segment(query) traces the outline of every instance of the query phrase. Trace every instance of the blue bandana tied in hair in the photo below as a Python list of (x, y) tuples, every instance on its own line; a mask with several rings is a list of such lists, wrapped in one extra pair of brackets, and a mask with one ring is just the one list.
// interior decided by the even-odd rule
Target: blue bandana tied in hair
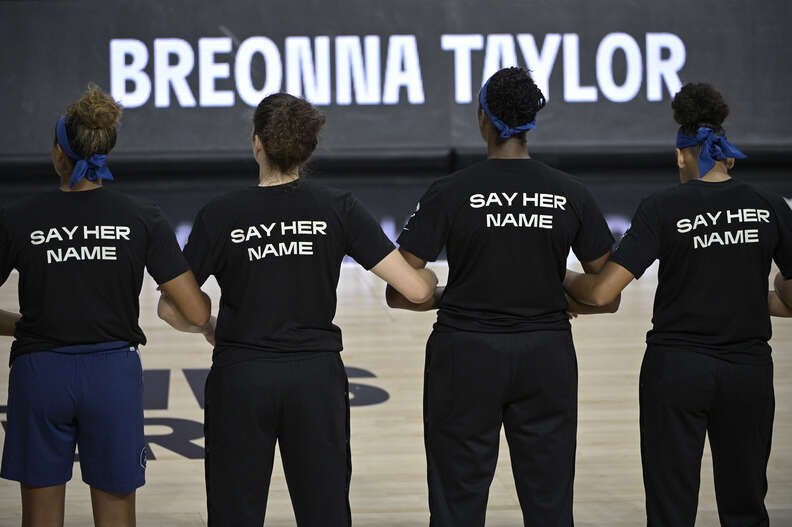
[(698, 159), (699, 177), (703, 177), (707, 173), (713, 168), (717, 160), (725, 160), (729, 158), (743, 159), (748, 157), (729, 143), (725, 135), (721, 136), (715, 135), (712, 129), (707, 127), (700, 127), (695, 137), (691, 137), (683, 134), (678, 134), (676, 144), (677, 148), (682, 149), (690, 147), (701, 146), (701, 151)]
[(105, 154), (95, 154), (85, 160), (76, 155), (70, 146), (67, 135), (66, 126), (66, 116), (61, 116), (56, 125), (56, 133), (57, 141), (64, 153), (70, 158), (76, 162), (71, 175), (70, 182), (70, 188), (84, 178), (94, 182), (99, 179), (104, 180), (112, 180), (114, 179), (109, 169), (106, 165), (107, 157)]
[(505, 139), (526, 131), (536, 129), (536, 119), (528, 123), (513, 128), (509, 126), (494, 115), (489, 108), (486, 99), (487, 88), (491, 79), (490, 77), (481, 89), (480, 94), (479, 101), (482, 109), (498, 131), (500, 132), (500, 137)]

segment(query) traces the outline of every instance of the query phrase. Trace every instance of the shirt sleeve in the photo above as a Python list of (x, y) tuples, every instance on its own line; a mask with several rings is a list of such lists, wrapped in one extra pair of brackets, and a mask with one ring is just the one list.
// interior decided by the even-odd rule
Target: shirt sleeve
[(415, 211), (408, 220), (399, 237), (398, 242), (401, 248), (426, 261), (435, 261), (446, 244), (450, 229), (450, 215), (447, 207), (442, 184), (443, 179), (433, 183), (419, 201)]
[(778, 235), (778, 243), (774, 252), (773, 259), (785, 279), (792, 279), (792, 211), (787, 203), (781, 197), (777, 197), (771, 201), (777, 219)]
[(6, 220), (6, 215), (5, 210), (0, 210), (0, 285), (4, 284), (14, 266), (14, 258), (12, 252), (12, 240)]
[(639, 206), (634, 216), (630, 227), (610, 260), (620, 265), (632, 273), (636, 278), (640, 278), (647, 268), (659, 257), (660, 249), (660, 222), (655, 202), (645, 199)]
[(605, 219), (596, 201), (588, 188), (584, 188), (583, 198), (580, 204), (580, 226), (572, 245), (572, 249), (580, 262), (589, 262), (601, 257), (611, 250), (614, 243), (614, 239)]
[(355, 198), (351, 195), (347, 195), (345, 199), (345, 222), (344, 227), (346, 235), (346, 253), (354, 259), (367, 270), (371, 269), (395, 249), (394, 244), (387, 238), (380, 225), (367, 209)]
[(179, 246), (173, 229), (158, 207), (153, 206), (146, 213), (146, 219), (148, 223), (149, 237), (146, 258), (146, 267), (149, 273), (158, 284), (165, 283), (189, 270), (188, 266)]
[(205, 211), (201, 210), (198, 214), (195, 220), (187, 243), (184, 248), (184, 255), (197, 280), (198, 285), (202, 286), (211, 274), (217, 274), (218, 260), (217, 252), (215, 249), (215, 244), (207, 226), (205, 216)]

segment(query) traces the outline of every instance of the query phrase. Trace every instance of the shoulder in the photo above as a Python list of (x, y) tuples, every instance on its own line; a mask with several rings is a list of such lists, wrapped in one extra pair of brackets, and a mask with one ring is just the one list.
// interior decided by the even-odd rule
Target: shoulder
[(355, 198), (350, 191), (331, 186), (311, 179), (305, 179), (298, 182), (293, 191), (304, 193), (318, 199), (324, 199), (332, 201), (346, 201)]
[(37, 192), (28, 196), (14, 200), (0, 207), (0, 210), (9, 215), (28, 212), (37, 213), (37, 207), (51, 204), (53, 198), (57, 198), (61, 191), (57, 190), (53, 191)]
[(534, 175), (539, 176), (546, 182), (550, 183), (552, 188), (554, 188), (570, 197), (585, 200), (593, 199), (590, 189), (583, 179), (578, 176), (575, 176), (537, 160), (530, 165)]
[(107, 202), (112, 206), (112, 210), (120, 217), (131, 218), (143, 225), (148, 230), (156, 229), (161, 224), (166, 224), (170, 225), (168, 219), (164, 216), (160, 206), (150, 199), (138, 196), (134, 196), (113, 190), (105, 189), (102, 198), (107, 208)]
[(103, 199), (112, 202), (114, 207), (124, 208), (146, 212), (155, 211), (159, 211), (159, 206), (150, 199), (137, 196), (134, 196), (111, 189), (103, 189), (104, 194)]
[(10, 231), (26, 228), (30, 223), (38, 223), (42, 218), (42, 212), (53, 210), (57, 201), (62, 193), (60, 190), (48, 190), (50, 191), (38, 192), (29, 195), (9, 202), (0, 207), (0, 226), (2, 226)]
[(764, 202), (776, 209), (780, 208), (783, 210), (790, 208), (790, 202), (784, 197), (780, 195), (741, 181), (736, 180), (735, 183), (742, 193), (752, 193)]
[(36, 194), (15, 200), (0, 206), (0, 229), (7, 231), (10, 235), (19, 228), (24, 226), (31, 214), (35, 214), (50, 202), (47, 198), (52, 196), (52, 192), (45, 192)]
[(654, 192), (644, 197), (641, 201), (641, 206), (647, 206), (660, 207), (665, 203), (673, 202), (692, 194), (689, 192), (693, 187), (679, 183), (674, 185)]
[(426, 188), (422, 199), (440, 199), (447, 201), (460, 194), (474, 182), (480, 180), (480, 174), (481, 170), (477, 163), (472, 166), (459, 170), (448, 175), (431, 181)]
[(487, 160), (483, 160), (475, 163), (452, 173), (447, 176), (437, 179), (431, 184), (430, 188), (446, 189), (448, 188), (465, 186), (473, 182), (480, 181), (482, 177), (486, 177), (486, 174), (493, 170), (488, 165)]
[(246, 188), (226, 192), (213, 198), (198, 210), (198, 217), (207, 217), (228, 216), (230, 211), (237, 210), (248, 202), (254, 200), (255, 196), (255, 188)]

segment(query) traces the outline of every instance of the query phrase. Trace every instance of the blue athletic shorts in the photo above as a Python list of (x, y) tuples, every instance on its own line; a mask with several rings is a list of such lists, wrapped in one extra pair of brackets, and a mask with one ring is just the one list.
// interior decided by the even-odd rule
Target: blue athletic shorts
[(77, 445), (83, 481), (94, 488), (113, 493), (130, 493), (145, 483), (145, 445), (143, 431), (143, 380), (141, 363), (137, 348), (123, 342), (116, 342), (63, 348), (26, 354), (19, 357), (13, 362), (10, 373), (6, 432), (0, 476), (33, 487), (60, 485), (70, 480)]

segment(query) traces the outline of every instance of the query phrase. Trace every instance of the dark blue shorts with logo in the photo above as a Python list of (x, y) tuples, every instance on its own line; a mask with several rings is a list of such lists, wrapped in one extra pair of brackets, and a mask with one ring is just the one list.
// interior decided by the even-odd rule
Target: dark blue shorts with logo
[(138, 348), (125, 342), (109, 342), (80, 346), (72, 346), (22, 355), (14, 360), (10, 373), (6, 431), (0, 476), (34, 488), (62, 484), (71, 479), (76, 447), (78, 452), (83, 481), (93, 487), (110, 493), (128, 493), (144, 485), (146, 460), (143, 430), (143, 375)]

